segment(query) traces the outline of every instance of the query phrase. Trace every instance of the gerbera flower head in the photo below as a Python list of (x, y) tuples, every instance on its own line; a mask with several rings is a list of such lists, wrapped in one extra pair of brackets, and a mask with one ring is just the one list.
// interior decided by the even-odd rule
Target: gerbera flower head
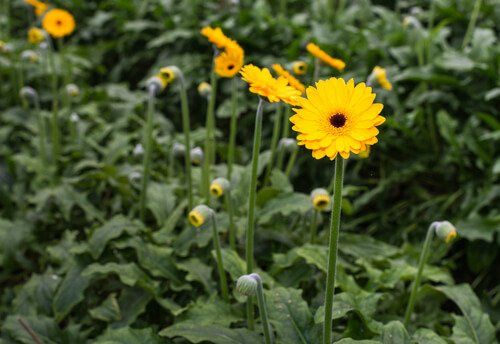
[(315, 87), (311, 86), (306, 89), (306, 97), (298, 99), (299, 107), (294, 109), (295, 113), (289, 120), (294, 124), (292, 128), (298, 133), (297, 139), (299, 145), (303, 145), (307, 148), (312, 150), (312, 157), (319, 159), (326, 156), (332, 160), (339, 154), (345, 159), (349, 158), (350, 153), (358, 154), (369, 146), (378, 142), (377, 136), (379, 132), (376, 127), (384, 122), (385, 118), (379, 115), (384, 106), (378, 103), (374, 103), (375, 95), (370, 87), (366, 87), (365, 83), (354, 84), (354, 80), (350, 79), (347, 83), (341, 78), (331, 78), (316, 83)]
[(244, 59), (244, 50), (234, 41), (232, 41), (225, 46), (225, 50), (216, 57), (214, 61), (215, 67), (214, 65), (215, 71), (220, 77), (230, 78), (237, 74), (243, 65)]
[(273, 70), (280, 76), (286, 78), (288, 82), (291, 86), (295, 88), (303, 94), (305, 90), (305, 86), (297, 79), (286, 70), (279, 64), (275, 64), (273, 65), (272, 66)]
[(288, 84), (287, 79), (283, 77), (275, 78), (271, 75), (270, 71), (266, 68), (261, 69), (251, 64), (250, 64), (243, 67), (241, 71), (242, 79), (248, 83), (250, 91), (263, 97), (267, 97), (270, 102), (276, 102), (283, 101), (289, 104), (296, 105), (301, 93), (296, 89)]
[(311, 202), (315, 210), (319, 211), (323, 211), (327, 209), (329, 207), (331, 199), (330, 200), (330, 195), (326, 189), (320, 188), (316, 188), (311, 192), (310, 196)]
[(48, 5), (46, 3), (36, 0), (24, 0), (24, 2), (34, 7), (35, 11), (36, 16), (40, 16), (48, 9)]
[(206, 223), (206, 222), (210, 217), (214, 215), (212, 209), (205, 205), (202, 204), (197, 206), (190, 211), (188, 215), (188, 219), (191, 224), (195, 227), (199, 227)]
[(299, 75), (303, 75), (307, 73), (307, 64), (303, 61), (294, 61), (292, 64), (292, 70), (294, 74)]
[(372, 72), (372, 76), (376, 79), (380, 86), (386, 90), (392, 90), (393, 87), (391, 82), (388, 80), (387, 75), (386, 69), (383, 68), (379, 66), (375, 66)]
[(209, 26), (202, 28), (200, 32), (203, 36), (207, 37), (208, 40), (218, 48), (221, 49), (228, 45), (232, 40), (225, 35), (219, 27), (215, 28), (213, 28)]
[(345, 62), (339, 59), (332, 57), (324, 51), (317, 45), (313, 43), (308, 43), (306, 47), (307, 51), (317, 58), (323, 62), (340, 71), (342, 71), (345, 67), (346, 66)]
[(70, 35), (74, 30), (76, 26), (74, 18), (68, 11), (61, 9), (56, 8), (49, 11), (45, 14), (42, 21), (42, 25), (45, 30), (52, 36), (56, 38), (61, 38)]
[(170, 67), (162, 67), (159, 72), (158, 77), (161, 78), (165, 85), (169, 84), (175, 80), (176, 76), (176, 74), (174, 68)]
[(33, 27), (28, 30), (28, 41), (32, 44), (38, 44), (44, 40), (45, 39), (45, 35), (43, 31), (43, 30), (40, 29), (35, 27)]

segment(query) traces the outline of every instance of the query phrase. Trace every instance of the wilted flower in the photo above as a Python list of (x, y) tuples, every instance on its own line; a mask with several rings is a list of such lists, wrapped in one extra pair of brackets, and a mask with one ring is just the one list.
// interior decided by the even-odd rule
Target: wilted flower
[(226, 191), (230, 190), (230, 182), (225, 178), (220, 177), (215, 179), (211, 182), (210, 188), (210, 192), (213, 196), (220, 197), (224, 195)]
[(189, 212), (188, 217), (189, 222), (195, 227), (199, 227), (203, 225), (207, 220), (210, 216), (214, 216), (214, 213), (212, 209), (207, 206), (202, 204), (197, 206)]
[(306, 47), (309, 53), (310, 53), (317, 58), (332, 67), (341, 71), (345, 68), (345, 62), (339, 59), (335, 58), (332, 57), (315, 44), (311, 43), (309, 43)]
[(44, 32), (40, 28), (34, 27), (33, 27), (28, 30), (28, 41), (32, 44), (38, 44), (45, 40), (45, 36)]
[(310, 197), (314, 208), (319, 211), (322, 211), (327, 210), (331, 202), (330, 195), (326, 189), (320, 188), (316, 188), (311, 192)]
[(197, 89), (199, 94), (203, 97), (209, 98), (208, 97), (210, 96), (212, 89), (211, 85), (210, 84), (206, 82), (203, 82), (199, 84)]
[(76, 97), (80, 94), (80, 90), (79, 87), (75, 84), (71, 83), (71, 84), (66, 85), (65, 90), (66, 88), (66, 93), (71, 97)]
[(21, 53), (21, 59), (27, 61), (31, 63), (35, 63), (39, 61), (39, 56), (35, 51), (31, 50), (26, 50)]
[(450, 222), (446, 221), (440, 221), (436, 226), (436, 235), (447, 243), (451, 242), (458, 234), (456, 228)]
[(191, 162), (196, 165), (201, 165), (203, 161), (204, 157), (204, 155), (203, 150), (199, 147), (193, 147), (190, 152)]
[(70, 35), (74, 30), (76, 26), (74, 18), (68, 11), (56, 8), (48, 11), (44, 16), (42, 21), (42, 25), (45, 30), (52, 36), (56, 38), (61, 38)]
[(292, 65), (292, 71), (297, 75), (303, 75), (307, 73), (307, 64), (303, 61), (293, 61), (291, 67)]

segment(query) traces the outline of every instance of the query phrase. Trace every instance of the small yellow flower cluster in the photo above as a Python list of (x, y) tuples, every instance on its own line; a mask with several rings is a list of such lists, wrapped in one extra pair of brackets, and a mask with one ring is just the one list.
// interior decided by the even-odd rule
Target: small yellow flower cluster
[(237, 74), (243, 65), (244, 57), (244, 52), (240, 45), (235, 41), (225, 36), (220, 28), (205, 27), (201, 30), (201, 34), (205, 36), (213, 44), (219, 49), (224, 50), (214, 58), (214, 70), (220, 77), (230, 78)]

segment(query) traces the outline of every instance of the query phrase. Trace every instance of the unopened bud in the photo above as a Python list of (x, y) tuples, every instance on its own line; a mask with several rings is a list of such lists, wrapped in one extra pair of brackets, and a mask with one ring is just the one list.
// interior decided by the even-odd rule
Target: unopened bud
[(25, 86), (20, 89), (19, 94), (21, 98), (26, 100), (29, 101), (34, 101), (37, 99), (38, 95), (37, 91), (31, 87), (29, 86)]
[(134, 171), (129, 174), (129, 180), (133, 182), (139, 180), (141, 177), (141, 173), (137, 171)]
[(279, 148), (282, 149), (287, 152), (292, 152), (296, 150), (298, 146), (297, 147), (297, 142), (295, 139), (291, 138), (281, 138), (279, 142)]
[(261, 280), (259, 275), (255, 273), (254, 273), (247, 275), (243, 275), (237, 279), (236, 290), (241, 294), (243, 295), (250, 296), (256, 295), (259, 283)]
[(215, 179), (211, 182), (210, 188), (210, 192), (213, 196), (220, 197), (224, 195), (230, 188), (230, 182), (225, 178), (220, 177)]
[(74, 113), (71, 113), (70, 117), (70, 121), (74, 123), (77, 123), (80, 119), (80, 118), (76, 112), (72, 112)]
[(441, 221), (437, 223), (436, 228), (436, 235), (446, 243), (448, 243), (452, 241), (458, 234), (456, 228), (450, 222), (446, 221)]
[(191, 162), (195, 165), (201, 165), (204, 159), (204, 154), (203, 150), (199, 147), (194, 147), (190, 152)]
[(174, 157), (179, 158), (184, 157), (186, 149), (185, 145), (180, 143), (175, 142), (172, 147), (172, 152), (174, 156)]
[(326, 189), (320, 188), (316, 188), (311, 192), (310, 197), (312, 203), (314, 208), (319, 211), (323, 211), (327, 209), (328, 209), (329, 206), (331, 201), (330, 195)]
[(139, 144), (136, 144), (133, 150), (133, 155), (136, 156), (140, 156), (144, 153), (144, 149), (141, 143), (137, 143)]
[(303, 75), (307, 73), (307, 64), (303, 61), (293, 61), (291, 65), (293, 73), (297, 75)]
[(21, 59), (28, 62), (33, 63), (35, 63), (39, 61), (39, 56), (35, 51), (31, 50), (26, 50), (21, 53)]
[(197, 90), (198, 88), (198, 93), (203, 97), (208, 98), (210, 95), (212, 90), (212, 86), (208, 83), (207, 82), (203, 82), (199, 84)]
[(66, 88), (66, 93), (71, 97), (75, 97), (79, 96), (80, 92), (80, 91), (79, 87), (75, 84), (71, 83), (71, 84), (66, 85), (65, 90)]
[(212, 209), (207, 206), (203, 204), (197, 206), (190, 211), (188, 215), (188, 219), (191, 224), (195, 227), (199, 227), (206, 223), (207, 219), (211, 216), (214, 216), (214, 213)]

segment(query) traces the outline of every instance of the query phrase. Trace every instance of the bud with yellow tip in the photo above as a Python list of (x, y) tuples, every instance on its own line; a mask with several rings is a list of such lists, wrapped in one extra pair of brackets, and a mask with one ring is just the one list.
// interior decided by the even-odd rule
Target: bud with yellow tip
[(310, 197), (314, 208), (318, 211), (323, 211), (328, 209), (331, 201), (330, 195), (326, 189), (320, 188), (315, 188), (311, 193)]

